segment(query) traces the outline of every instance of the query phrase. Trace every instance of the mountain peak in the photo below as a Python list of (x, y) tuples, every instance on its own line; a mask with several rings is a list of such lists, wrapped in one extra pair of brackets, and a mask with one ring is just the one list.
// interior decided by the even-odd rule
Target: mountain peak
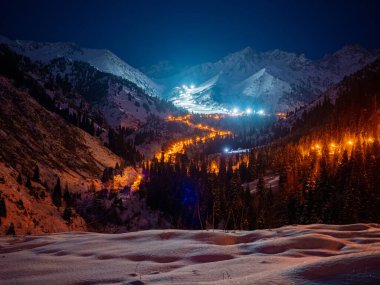
[(350, 55), (351, 54), (356, 54), (361, 53), (361, 54), (370, 52), (366, 49), (365, 48), (358, 44), (349, 44), (344, 46), (343, 47), (334, 53), (334, 55), (339, 55), (346, 54)]
[(239, 54), (247, 57), (251, 57), (255, 54), (255, 50), (253, 49), (249, 46), (246, 47), (241, 50), (236, 52), (235, 54)]
[(231, 53), (224, 58), (227, 60), (236, 60), (240, 58), (243, 59), (251, 59), (255, 53), (255, 51), (250, 47), (248, 46), (238, 51)]
[(245, 54), (249, 54), (254, 53), (254, 50), (249, 46), (246, 47), (239, 51), (239, 53)]
[(6, 44), (10, 42), (12, 41), (8, 40), (10, 39), (2, 35), (0, 35), (0, 43), (5, 43)]

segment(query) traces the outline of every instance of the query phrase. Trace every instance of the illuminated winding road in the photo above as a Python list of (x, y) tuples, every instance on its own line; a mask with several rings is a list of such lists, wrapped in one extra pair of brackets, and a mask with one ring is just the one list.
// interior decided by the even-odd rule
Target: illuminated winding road
[[(223, 137), (232, 134), (232, 132), (224, 130), (219, 130), (209, 126), (199, 123), (200, 124), (195, 124), (191, 122), (192, 115), (188, 115), (180, 116), (169, 116), (166, 121), (173, 121), (182, 123), (187, 125), (192, 128), (208, 132), (208, 134), (201, 136), (196, 136), (192, 138), (183, 139), (171, 144), (163, 153), (165, 162), (169, 161), (169, 159), (177, 154), (181, 154), (185, 153), (186, 148), (192, 145), (200, 142), (205, 143), (208, 139), (213, 139), (218, 136)], [(209, 115), (207, 118), (220, 119), (220, 115)], [(158, 159), (160, 159), (162, 155), (162, 152), (159, 152), (154, 156)]]

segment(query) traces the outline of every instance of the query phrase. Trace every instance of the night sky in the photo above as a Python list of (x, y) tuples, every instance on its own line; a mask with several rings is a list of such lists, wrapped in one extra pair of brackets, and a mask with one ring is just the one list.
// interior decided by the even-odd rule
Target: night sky
[(167, 60), (180, 67), (207, 61), (215, 61), (228, 54), (248, 46), (259, 51), (278, 49), (300, 53), (305, 53), (307, 57), (317, 58), (334, 51), (349, 43), (358, 43), (368, 48), (380, 48), (380, 1), (373, 0), (341, 1), (324, 0), (300, 1), (293, 0), (261, 1), (184, 0), (172, 1), (168, 0), (102, 1), (67, 0), (57, 1), (52, 0), (38, 1), (0, 0), (0, 34), (13, 39), (26, 39), (40, 41), (72, 41), (83, 47), (109, 49), (132, 65), (137, 67), (148, 66), (162, 60)]

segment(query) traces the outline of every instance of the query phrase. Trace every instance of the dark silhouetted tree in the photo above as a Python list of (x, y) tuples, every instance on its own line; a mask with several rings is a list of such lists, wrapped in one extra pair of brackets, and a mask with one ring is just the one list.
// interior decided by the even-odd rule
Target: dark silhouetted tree
[(53, 204), (58, 207), (60, 207), (62, 204), (62, 193), (61, 188), (60, 179), (58, 176), (56, 184), (53, 190), (52, 197)]

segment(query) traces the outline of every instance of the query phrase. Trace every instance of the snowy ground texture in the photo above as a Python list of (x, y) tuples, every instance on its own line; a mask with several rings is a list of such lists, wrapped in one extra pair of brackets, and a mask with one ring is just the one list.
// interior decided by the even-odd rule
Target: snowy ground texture
[(213, 231), (154, 230), (120, 234), (69, 233), (9, 238), (0, 238), (0, 284), (7, 284), (380, 284), (380, 224), (361, 224), (337, 226), (316, 224), (305, 226), (289, 226), (276, 229), (229, 233)]

